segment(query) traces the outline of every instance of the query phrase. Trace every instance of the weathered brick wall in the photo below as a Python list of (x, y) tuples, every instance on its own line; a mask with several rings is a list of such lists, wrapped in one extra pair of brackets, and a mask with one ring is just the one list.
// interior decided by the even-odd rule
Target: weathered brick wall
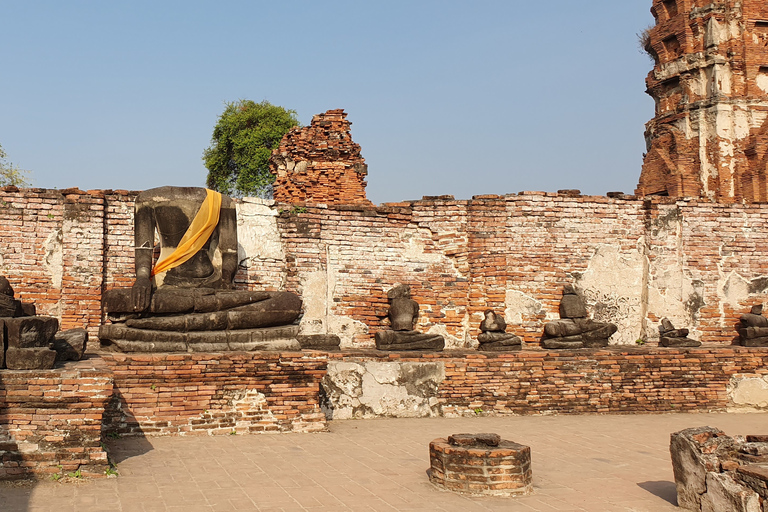
[[(484, 309), (491, 308), (504, 313), (510, 329), (529, 343), (538, 343), (545, 322), (555, 318), (563, 284), (575, 284), (583, 294), (594, 317), (620, 325), (613, 341), (632, 344), (639, 338), (656, 339), (659, 320), (667, 315), (677, 326), (690, 328), (696, 338), (728, 344), (734, 339), (737, 317), (753, 304), (766, 302), (768, 283), (765, 224), (768, 204), (734, 205), (657, 197), (643, 200), (629, 196), (619, 198), (531, 192), (505, 196), (480, 196), (470, 201), (442, 197), (382, 205), (308, 205), (300, 210), (253, 198), (238, 201), (239, 258), (241, 265), (236, 281), (238, 288), (296, 291), (305, 299), (302, 333), (337, 333), (345, 347), (373, 347), (373, 333), (388, 326), (386, 292), (396, 283), (407, 283), (421, 306), (419, 329), (444, 334), (450, 348), (472, 348)], [(64, 328), (86, 327), (93, 336), (101, 320), (100, 295), (105, 288), (129, 285), (133, 280), (132, 204), (134, 193), (0, 189), (0, 272), (8, 277), (22, 299), (37, 304), (40, 313), (60, 317)]]
[[(384, 354), (371, 352), (366, 354), (328, 353), (329, 364), (342, 361), (351, 362), (437, 363), (444, 365), (444, 379), (437, 386), (438, 415), (461, 416), (519, 414), (624, 413), (722, 411), (734, 406), (731, 392), (740, 377), (746, 375), (768, 377), (768, 349), (729, 347), (704, 347), (696, 349), (672, 349), (649, 347), (628, 347), (602, 350), (550, 351), (534, 350), (509, 353), (444, 352), (419, 354), (397, 353)], [(395, 402), (407, 393), (393, 392), (393, 396), (380, 399)], [(764, 391), (761, 400), (765, 400), (768, 393)]]
[(104, 429), (105, 433), (161, 435), (173, 434), (180, 435), (270, 432), (313, 432), (325, 429), (325, 417), (319, 408), (319, 383), (326, 369), (326, 359), (294, 353), (279, 353), (273, 352), (243, 353), (222, 354), (102, 354), (103, 359), (114, 375), (115, 394), (105, 414)]
[(656, 102), (655, 117), (645, 126), (648, 149), (636, 193), (705, 198), (722, 202), (768, 201), (768, 4), (763, 0), (654, 0), (651, 9), (657, 24), (646, 32), (646, 48), (655, 60), (655, 66), (646, 79), (647, 90)]
[(108, 466), (107, 455), (101, 444), (102, 415), (113, 391), (112, 373), (90, 361), (81, 361), (53, 370), (23, 371), (0, 370), (0, 480), (32, 477), (43, 477), (77, 471), (88, 476), (103, 476)]
[(274, 200), (287, 203), (370, 204), (365, 195), (367, 167), (361, 154), (361, 147), (352, 141), (350, 130), (351, 123), (346, 120), (347, 114), (341, 109), (334, 109), (314, 116), (309, 127), (294, 128), (282, 138), (279, 148), (274, 151), (270, 160), (270, 170), (275, 177), (274, 190)]

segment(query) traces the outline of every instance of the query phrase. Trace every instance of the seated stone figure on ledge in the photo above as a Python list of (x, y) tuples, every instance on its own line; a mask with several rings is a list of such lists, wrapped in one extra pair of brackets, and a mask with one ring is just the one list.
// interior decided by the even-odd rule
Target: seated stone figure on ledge
[(482, 332), (478, 336), (479, 344), (478, 351), (514, 351), (522, 349), (522, 340), (517, 336), (506, 332), (506, 322), (502, 315), (497, 315), (493, 310), (489, 309), (484, 312), (485, 319), (481, 322), (480, 328)]
[(565, 285), (563, 291), (563, 295), (559, 309), (561, 319), (552, 321), (545, 324), (545, 334), (541, 344), (548, 349), (563, 349), (604, 347), (608, 345), (610, 336), (617, 331), (617, 325), (610, 323), (599, 322), (589, 319), (584, 301), (576, 292), (572, 285)]
[(684, 328), (682, 329), (676, 329), (669, 319), (665, 318), (661, 322), (661, 326), (659, 327), (660, 337), (659, 345), (665, 347), (697, 347), (701, 346), (701, 342), (688, 338), (689, 330)]
[[(165, 186), (144, 191), (136, 197), (134, 226), (136, 280), (132, 288), (112, 289), (103, 295), (103, 307), (112, 323), (100, 326), (99, 337), (102, 342), (129, 352), (206, 351), (280, 349), (300, 349), (295, 337), (299, 329), (294, 323), (301, 311), (301, 299), (291, 292), (261, 292), (233, 290), (233, 282), (238, 265), (237, 250), (236, 210), (231, 198), (203, 188)], [(155, 231), (159, 234), (160, 254), (157, 263), (152, 267)]]
[(738, 330), (741, 345), (748, 347), (768, 347), (768, 319), (762, 315), (763, 305), (756, 305), (751, 308), (750, 313), (743, 314), (740, 318), (740, 324)]
[(441, 335), (425, 334), (413, 330), (418, 317), (419, 307), (418, 303), (411, 299), (409, 285), (399, 285), (388, 291), (388, 297), (390, 304), (388, 315), (392, 330), (379, 331), (375, 333), (376, 348), (380, 350), (433, 350), (438, 351), (443, 350), (445, 344), (444, 339)]

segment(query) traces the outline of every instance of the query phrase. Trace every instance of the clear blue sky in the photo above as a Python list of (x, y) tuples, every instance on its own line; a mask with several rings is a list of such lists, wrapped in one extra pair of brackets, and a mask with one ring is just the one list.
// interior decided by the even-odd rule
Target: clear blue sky
[(636, 34), (652, 23), (651, 0), (530, 1), (510, 0), (199, 1), (133, 0), (129, 2), (0, 0), (0, 142), (14, 164), (32, 170), (33, 184), (38, 187), (140, 189), (164, 185), (204, 185), (206, 173), (201, 157), (224, 103), (242, 98), (270, 102), (296, 110), (303, 125), (316, 113), (343, 107), (369, 166), (368, 198), (377, 203), (448, 194), (464, 199), (480, 194), (576, 188), (590, 194), (634, 190), (640, 173), (644, 145), (643, 126), (653, 115), (653, 102), (644, 92), (644, 79), (653, 63), (639, 52)]

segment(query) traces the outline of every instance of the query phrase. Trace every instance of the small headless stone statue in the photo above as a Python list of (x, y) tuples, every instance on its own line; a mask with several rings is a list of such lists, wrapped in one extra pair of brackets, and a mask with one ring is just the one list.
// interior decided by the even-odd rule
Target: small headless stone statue
[(688, 329), (676, 329), (672, 323), (665, 317), (661, 322), (661, 326), (659, 327), (660, 337), (659, 344), (664, 347), (697, 347), (701, 345), (701, 342), (687, 338), (689, 331)]
[(763, 305), (756, 305), (751, 308), (750, 313), (743, 314), (740, 318), (740, 325), (738, 329), (741, 345), (748, 347), (768, 347), (768, 319), (762, 315)]
[[(295, 337), (299, 326), (292, 325), (301, 312), (301, 299), (291, 292), (265, 292), (232, 290), (238, 264), (237, 250), (236, 210), (232, 199), (202, 188), (180, 187), (160, 187), (141, 192), (135, 199), (135, 258), (136, 280), (131, 288), (113, 289), (104, 293), (103, 306), (112, 323), (100, 326), (99, 337), (102, 343), (111, 343), (121, 350), (131, 352), (252, 350), (263, 349), (300, 349)], [(152, 264), (155, 232), (159, 234), (160, 256), (154, 268)], [(199, 220), (207, 215), (206, 228), (197, 230)], [(186, 247), (187, 254), (179, 256)]]
[(376, 348), (380, 350), (431, 350), (438, 351), (443, 349), (445, 345), (444, 339), (441, 335), (425, 334), (413, 330), (415, 324), (418, 317), (419, 307), (418, 303), (411, 299), (409, 285), (398, 285), (387, 292), (390, 306), (388, 315), (392, 330), (379, 331), (375, 333)]
[(502, 315), (497, 315), (493, 310), (489, 309), (484, 312), (484, 320), (480, 323), (481, 334), (478, 335), (479, 344), (478, 351), (514, 351), (522, 349), (522, 340), (517, 336), (506, 332), (506, 323)]
[(561, 319), (552, 321), (545, 324), (545, 333), (542, 343), (546, 349), (560, 349), (604, 347), (608, 345), (610, 336), (617, 331), (617, 326), (611, 323), (599, 322), (589, 319), (584, 301), (576, 292), (572, 285), (565, 285), (563, 291), (563, 295), (559, 309)]

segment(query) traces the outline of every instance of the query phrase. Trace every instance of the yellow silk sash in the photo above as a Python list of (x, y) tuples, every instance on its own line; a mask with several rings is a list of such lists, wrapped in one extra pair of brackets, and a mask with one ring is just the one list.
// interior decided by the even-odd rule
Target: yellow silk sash
[(207, 196), (203, 201), (199, 210), (175, 250), (165, 258), (157, 262), (152, 271), (152, 276), (171, 269), (184, 263), (194, 256), (204, 245), (210, 237), (219, 221), (222, 198), (221, 194), (206, 188)]

